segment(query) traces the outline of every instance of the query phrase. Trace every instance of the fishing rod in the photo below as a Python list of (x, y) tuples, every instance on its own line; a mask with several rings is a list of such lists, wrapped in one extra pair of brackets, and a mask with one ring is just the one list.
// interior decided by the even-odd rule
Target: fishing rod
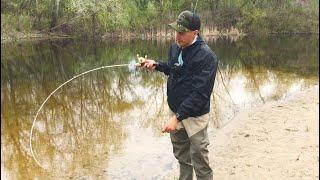
[[(63, 83), (59, 86), (53, 91), (47, 97), (41, 105), (36, 114), (33, 120), (32, 126), (30, 132), (30, 137), (29, 142), (31, 153), (31, 154), (37, 165), (43, 169), (46, 169), (37, 159), (33, 150), (32, 143), (32, 136), (34, 127), (38, 116), (41, 110), (45, 104), (55, 92), (59, 90), (62, 87), (73, 80), (79, 77), (89, 73), (95, 71), (108, 68), (117, 67), (124, 67), (126, 66), (130, 68), (131, 70), (136, 68), (137, 67), (142, 67), (144, 64), (147, 58), (147, 56), (143, 57), (140, 57), (138, 53), (137, 56), (137, 60), (138, 62), (133, 61), (133, 62), (127, 64), (111, 65), (104, 66), (96, 68), (86, 71), (71, 78)], [(235, 104), (231, 97), (231, 96), (224, 83), (224, 81), (223, 83), (233, 103)], [(222, 74), (218, 68), (220, 74), (223, 81)]]
[(84, 75), (89, 73), (95, 71), (108, 68), (117, 67), (124, 67), (126, 66), (130, 68), (128, 69), (135, 69), (135, 67), (142, 67), (145, 62), (145, 61), (147, 58), (147, 56), (143, 57), (140, 57), (138, 53), (137, 56), (137, 58), (138, 62), (134, 62), (126, 64), (113, 65), (109, 65), (96, 68), (86, 71), (71, 78), (63, 83), (54, 90), (49, 95), (44, 101), (41, 105), (36, 114), (33, 120), (32, 126), (30, 132), (30, 137), (29, 142), (31, 153), (31, 154), (37, 165), (44, 169), (46, 169), (37, 159), (35, 156), (35, 154), (32, 147), (32, 136), (35, 123), (39, 114), (41, 110), (45, 104), (55, 92), (68, 83), (77, 78)]

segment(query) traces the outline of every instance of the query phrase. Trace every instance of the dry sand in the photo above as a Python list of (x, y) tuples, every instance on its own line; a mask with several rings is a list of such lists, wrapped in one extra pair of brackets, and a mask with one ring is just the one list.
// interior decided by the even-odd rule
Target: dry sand
[[(257, 180), (266, 179), (319, 179), (319, 89), (318, 85), (312, 88), (294, 94), (285, 100), (267, 103), (260, 107), (240, 112), (231, 123), (219, 130), (210, 137), (211, 146), (209, 146), (210, 160), (214, 173), (214, 179), (218, 180), (229, 179)], [(164, 179), (178, 179), (179, 171), (176, 169)]]

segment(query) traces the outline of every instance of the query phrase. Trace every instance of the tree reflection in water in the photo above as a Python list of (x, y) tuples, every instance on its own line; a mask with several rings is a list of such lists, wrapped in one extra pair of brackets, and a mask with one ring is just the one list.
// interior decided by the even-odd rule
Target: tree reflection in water
[[(88, 74), (71, 82), (54, 94), (44, 107), (39, 115), (33, 136), (34, 150), (40, 162), (50, 169), (50, 173), (45, 171), (37, 166), (31, 155), (28, 143), (29, 133), (35, 113), (45, 98), (59, 85), (71, 77), (87, 70), (106, 65), (129, 63), (137, 53), (165, 60), (167, 56), (167, 49), (172, 41), (144, 41), (140, 40), (104, 42), (83, 42), (74, 40), (68, 41), (2, 44), (1, 55), (1, 136), (2, 144), (1, 155), (2, 159), (1, 166), (3, 176), (10, 179), (51, 178), (79, 178), (83, 177), (96, 179), (108, 177), (113, 166), (117, 167), (113, 163), (119, 157), (125, 156), (129, 149), (136, 149), (129, 145), (136, 138), (134, 142), (141, 142), (150, 143), (142, 138), (148, 135), (149, 142), (156, 142), (159, 147), (169, 145), (162, 142), (162, 137), (166, 138), (160, 131), (161, 127), (168, 117), (169, 111), (166, 101), (166, 78), (163, 74), (139, 70), (133, 73), (127, 68), (106, 69)], [(285, 37), (245, 38), (237, 39), (208, 39), (209, 44), (219, 57), (220, 62), (213, 93), (211, 97), (211, 128), (220, 128), (226, 125), (241, 109), (254, 107), (269, 101), (278, 100), (287, 96), (293, 90), (298, 90), (315, 84), (318, 80), (318, 37)], [(135, 169), (133, 159), (128, 158), (121, 172), (140, 171)], [(152, 157), (141, 162), (148, 164), (156, 163), (161, 168), (167, 165)], [(142, 147), (148, 150), (148, 154), (157, 153), (149, 147)], [(164, 173), (161, 171), (149, 171), (153, 173)], [(140, 178), (139, 174), (134, 174), (134, 178)], [(166, 147), (170, 155), (170, 147)], [(151, 166), (146, 168), (157, 169)], [(171, 158), (166, 156), (161, 159)], [(145, 132), (150, 131), (151, 135)]]

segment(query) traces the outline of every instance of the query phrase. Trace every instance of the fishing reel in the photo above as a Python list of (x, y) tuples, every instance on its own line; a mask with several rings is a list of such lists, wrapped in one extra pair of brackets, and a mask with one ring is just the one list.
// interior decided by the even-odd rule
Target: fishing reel
[(147, 55), (145, 55), (145, 57), (138, 56), (140, 55), (138, 54), (135, 56), (137, 57), (137, 61), (136, 66), (138, 67), (142, 67), (146, 60), (147, 59)]
[[(138, 56), (140, 55), (138, 53), (136, 57), (137, 57), (137, 63), (134, 65), (138, 67), (142, 67), (147, 59), (147, 55), (145, 55), (145, 57)], [(158, 62), (154, 62), (153, 65), (153, 67), (156, 67), (158, 64)]]

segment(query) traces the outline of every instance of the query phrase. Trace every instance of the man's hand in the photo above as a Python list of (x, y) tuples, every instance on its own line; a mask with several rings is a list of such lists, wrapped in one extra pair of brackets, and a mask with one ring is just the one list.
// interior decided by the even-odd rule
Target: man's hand
[(172, 131), (176, 130), (177, 125), (179, 121), (178, 120), (174, 114), (173, 118), (172, 116), (169, 121), (163, 126), (162, 131), (163, 133), (166, 132), (168, 133)]
[(144, 62), (142, 67), (145, 68), (152, 70), (155, 69), (156, 65), (156, 62), (155, 61), (150, 59), (146, 59)]

